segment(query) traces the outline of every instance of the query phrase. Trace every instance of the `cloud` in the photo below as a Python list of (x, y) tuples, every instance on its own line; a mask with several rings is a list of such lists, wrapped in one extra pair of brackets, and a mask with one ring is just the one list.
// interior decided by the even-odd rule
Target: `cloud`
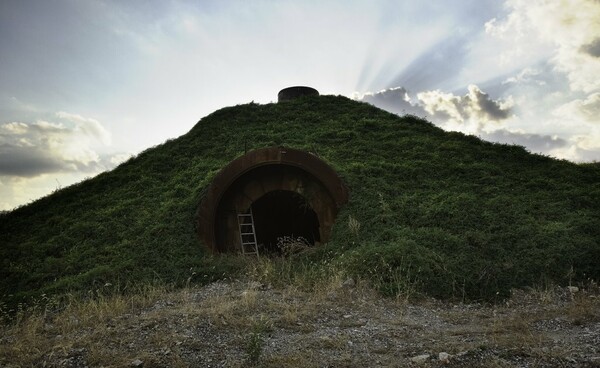
[(73, 172), (64, 173), (59, 172), (57, 173), (42, 174), (34, 177), (10, 176), (0, 176), (0, 211), (5, 210), (11, 210), (20, 205), (26, 204), (51, 193), (57, 190), (79, 182), (89, 176), (83, 173)]
[(569, 140), (569, 144), (561, 148), (554, 151), (553, 153), (562, 158), (577, 162), (600, 162), (600, 129), (597, 129), (586, 135), (574, 135)]
[(124, 153), (118, 153), (108, 157), (108, 162), (109, 162), (111, 166), (116, 166), (128, 160), (134, 156), (132, 154)]
[(481, 138), (489, 141), (523, 146), (533, 152), (540, 153), (547, 153), (553, 150), (566, 147), (568, 145), (568, 141), (555, 135), (543, 135), (530, 133), (520, 130), (513, 131), (505, 129), (500, 129), (487, 133), (481, 134)]
[(483, 126), (509, 118), (511, 113), (512, 99), (502, 100), (495, 100), (475, 85), (469, 85), (467, 94), (463, 96), (458, 96), (451, 93), (445, 93), (439, 90), (427, 91), (417, 93), (416, 101), (411, 99), (407, 90), (402, 87), (389, 88), (375, 93), (368, 92), (362, 95), (355, 93), (353, 97), (358, 100), (370, 103), (385, 110), (401, 115), (410, 114), (424, 117), (428, 115), (430, 120), (438, 125), (456, 130), (466, 130), (461, 128), (469, 124), (473, 125), (473, 133), (479, 131)]
[(510, 116), (511, 108), (513, 104), (510, 98), (506, 100), (495, 100), (490, 98), (490, 96), (475, 85), (469, 85), (467, 94), (463, 96), (458, 96), (451, 93), (445, 93), (439, 90), (429, 91), (418, 93), (417, 97), (425, 110), (431, 115), (433, 120), (439, 121), (444, 121), (445, 125), (451, 124), (456, 125), (472, 124), (477, 127), (480, 128), (492, 122), (498, 122), (506, 119)]
[(585, 99), (576, 99), (564, 104), (553, 111), (554, 115), (565, 119), (576, 120), (582, 120), (594, 124), (600, 123), (599, 117), (600, 115), (600, 92), (599, 92), (588, 95)]
[(46, 173), (69, 172), (75, 172), (79, 171), (88, 173), (97, 172), (103, 169), (100, 157), (94, 150), (94, 145), (108, 145), (110, 141), (110, 133), (96, 120), (64, 112), (57, 112), (54, 117), (54, 121), (38, 120), (32, 123), (14, 122), (0, 124), (0, 176), (9, 176), (32, 177)]
[(516, 75), (505, 79), (502, 83), (503, 85), (510, 84), (533, 84), (543, 86), (547, 84), (547, 81), (543, 79), (543, 73), (541, 70), (529, 67), (527, 67), (522, 70)]
[(400, 115), (410, 114), (422, 117), (426, 115), (426, 111), (416, 102), (412, 102), (408, 91), (403, 87), (394, 87), (388, 89), (382, 90), (376, 93), (368, 92), (362, 95), (354, 93), (353, 98), (361, 101), (366, 102), (390, 112)]
[(531, 133), (520, 130), (499, 129), (491, 132), (482, 132), (479, 136), (483, 139), (494, 142), (520, 145), (532, 152), (539, 153), (570, 160), (576, 162), (588, 162), (600, 160), (600, 140), (595, 132), (587, 136), (576, 135), (568, 137), (560, 137), (557, 135), (546, 135)]
[(91, 137), (100, 141), (104, 144), (109, 145), (111, 141), (111, 137), (109, 132), (104, 128), (100, 122), (95, 119), (90, 118), (86, 118), (80, 115), (63, 112), (62, 111), (55, 114), (59, 118), (75, 123), (75, 131), (85, 136)]
[(597, 35), (600, 34), (600, 0), (575, 0), (567, 1), (545, 0), (509, 0), (505, 3), (510, 13), (502, 20), (494, 18), (485, 25), (487, 33), (498, 38), (512, 40), (514, 47), (500, 54), (500, 58), (511, 58), (520, 57), (528, 52), (532, 43), (542, 39), (553, 47), (551, 60), (556, 70), (565, 73), (569, 80), (571, 89), (575, 91), (591, 92), (600, 89), (600, 79), (596, 76), (600, 75), (600, 40)]
[(595, 40), (588, 44), (583, 45), (580, 47), (580, 51), (594, 57), (600, 57), (600, 37), (595, 39)]
[[(354, 99), (372, 104), (383, 109), (399, 115), (411, 114), (424, 117), (446, 130), (455, 130), (477, 135), (487, 141), (524, 146), (529, 151), (567, 159), (578, 162), (587, 162), (600, 159), (600, 126), (592, 125), (597, 130), (591, 129), (587, 135), (580, 135), (571, 132), (547, 133), (531, 132), (532, 126), (523, 122), (521, 117), (514, 114), (515, 107), (511, 97), (504, 100), (493, 99), (476, 85), (470, 85), (466, 94), (462, 96), (436, 90), (417, 93), (417, 98), (411, 99), (408, 90), (402, 87), (391, 88), (374, 93), (354, 94)], [(587, 119), (594, 121), (600, 112), (600, 92), (583, 99), (574, 100), (557, 109), (556, 115), (560, 116), (560, 121), (566, 121), (565, 115), (578, 122)], [(538, 70), (529, 68), (506, 83), (532, 83), (537, 86)], [(561, 127), (553, 122), (549, 129), (560, 131)], [(540, 129), (540, 123), (533, 129)], [(511, 127), (497, 127), (504, 124)]]

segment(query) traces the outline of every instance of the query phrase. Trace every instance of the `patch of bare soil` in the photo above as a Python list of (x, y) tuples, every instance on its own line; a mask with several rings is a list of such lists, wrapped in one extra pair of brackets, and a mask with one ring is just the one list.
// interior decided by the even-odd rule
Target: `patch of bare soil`
[(237, 367), (248, 366), (271, 367), (520, 367), (600, 367), (600, 295), (597, 290), (577, 290), (573, 288), (558, 288), (542, 291), (515, 291), (511, 299), (498, 305), (489, 305), (441, 302), (429, 299), (410, 301), (382, 297), (368, 287), (347, 280), (317, 291), (305, 292), (291, 288), (279, 289), (253, 282), (217, 282), (201, 288), (192, 288), (166, 293), (138, 308), (125, 308), (117, 314), (84, 307), (85, 315), (67, 309), (55, 315), (44, 315), (38, 322), (3, 328), (0, 340), (0, 367), (36, 366), (55, 367)]

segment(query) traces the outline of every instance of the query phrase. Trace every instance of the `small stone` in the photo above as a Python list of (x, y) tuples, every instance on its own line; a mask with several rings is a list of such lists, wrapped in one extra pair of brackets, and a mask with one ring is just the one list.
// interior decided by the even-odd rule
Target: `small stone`
[(568, 289), (570, 293), (575, 293), (579, 292), (579, 288), (575, 286), (568, 286)]
[(356, 283), (354, 279), (352, 278), (348, 278), (342, 283), (342, 287), (345, 288), (351, 288), (355, 287)]
[(345, 314), (347, 315), (343, 315), (344, 320), (345, 319), (348, 319), (352, 317), (352, 315), (350, 314)]
[(428, 354), (424, 354), (420, 355), (410, 358), (410, 361), (415, 363), (420, 364), (426, 362), (430, 357), (430, 355)]
[(448, 353), (444, 352), (440, 352), (438, 356), (439, 361), (443, 364), (448, 364), (451, 356)]
[(143, 361), (139, 360), (141, 359), (137, 359), (133, 361), (132, 361), (130, 365), (133, 367), (142, 367), (143, 365)]
[(329, 345), (333, 344), (333, 340), (330, 337), (326, 336), (320, 336), (319, 338), (326, 346)]

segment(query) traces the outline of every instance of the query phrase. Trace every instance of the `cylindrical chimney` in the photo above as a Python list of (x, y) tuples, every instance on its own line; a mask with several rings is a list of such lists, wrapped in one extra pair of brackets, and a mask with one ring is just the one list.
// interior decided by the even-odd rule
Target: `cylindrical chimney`
[(294, 87), (289, 87), (281, 90), (278, 94), (278, 102), (290, 100), (300, 97), (305, 96), (319, 96), (319, 92), (315, 89), (310, 87), (304, 86), (292, 86)]

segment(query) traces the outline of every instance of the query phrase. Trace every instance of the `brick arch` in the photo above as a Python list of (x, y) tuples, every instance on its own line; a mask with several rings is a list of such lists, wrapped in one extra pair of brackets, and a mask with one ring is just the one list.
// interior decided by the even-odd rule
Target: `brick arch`
[[(335, 171), (326, 163), (314, 155), (304, 151), (283, 147), (270, 147), (251, 151), (231, 162), (218, 173), (208, 188), (198, 210), (197, 225), (198, 234), (203, 243), (213, 252), (235, 251), (234, 239), (237, 231), (236, 219), (228, 214), (233, 210), (242, 211), (266, 193), (275, 190), (290, 190), (295, 191), (306, 197), (317, 214), (322, 227), (321, 240), (327, 242), (334, 219), (340, 207), (348, 201), (348, 190)], [(234, 235), (223, 237), (220, 233), (228, 229)]]

